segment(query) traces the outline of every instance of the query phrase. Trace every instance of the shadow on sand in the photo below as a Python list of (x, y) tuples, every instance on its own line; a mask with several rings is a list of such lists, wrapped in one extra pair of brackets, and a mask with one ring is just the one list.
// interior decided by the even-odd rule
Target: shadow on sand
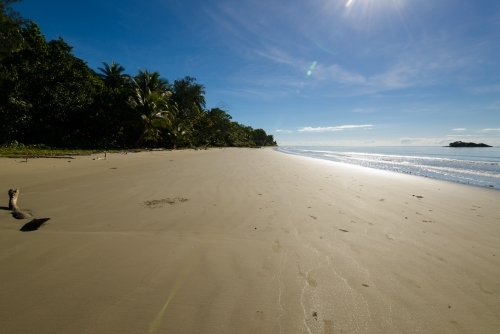
[(49, 218), (44, 218), (38, 219), (36, 218), (32, 220), (24, 225), (20, 230), (20, 231), (25, 232), (35, 231), (39, 229), (44, 223), (51, 219)]

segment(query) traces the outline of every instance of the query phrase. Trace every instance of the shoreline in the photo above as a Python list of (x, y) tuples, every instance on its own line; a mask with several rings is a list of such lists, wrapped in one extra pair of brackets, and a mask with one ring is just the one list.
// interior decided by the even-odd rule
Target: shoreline
[(380, 170), (264, 150), (227, 148), (223, 150), (145, 152), (132, 155), (108, 154), (107, 160), (91, 160), (99, 156), (77, 157), (70, 162), (59, 159), (39, 159), (23, 163), (0, 158), (0, 183), (6, 188), (20, 188), (18, 206), (38, 217), (52, 218), (36, 232), (19, 232), (24, 222), (13, 219), (7, 209), (0, 212), (0, 333), (28, 332), (149, 333), (157, 332), (194, 333), (225, 333), (258, 332), (264, 333), (405, 332), (449, 333), (460, 332), (490, 333), (500, 326), (500, 212), (500, 194), (494, 190)]
[[(310, 157), (298, 154), (291, 153), (289, 152), (279, 151), (279, 148), (274, 148), (272, 149), (279, 153), (298, 156), (317, 160), (333, 162), (334, 163), (338, 163), (365, 168), (378, 170), (382, 171), (386, 171), (392, 173), (413, 176), (430, 179), (439, 181), (450, 182), (455, 184), (459, 184), (476, 187), (497, 190), (495, 191), (500, 191), (500, 188), (489, 185), (489, 186), (470, 183), (466, 183), (458, 181), (437, 178), (430, 176), (420, 175), (406, 172), (402, 171), (391, 170), (373, 167), (364, 166), (351, 163), (347, 162), (324, 159), (316, 157)], [(499, 164), (498, 162), (494, 162), (495, 164)], [(411, 155), (407, 157), (412, 157)]]

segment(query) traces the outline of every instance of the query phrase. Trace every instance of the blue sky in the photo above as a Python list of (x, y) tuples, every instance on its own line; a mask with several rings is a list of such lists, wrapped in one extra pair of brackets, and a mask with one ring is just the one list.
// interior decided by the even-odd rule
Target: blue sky
[(223, 106), (239, 122), (256, 128), (261, 127), (274, 136), (279, 145), (442, 145), (456, 140), (482, 142), (500, 146), (500, 0), (488, 0), (206, 0), (106, 0), (67, 1), (55, 0), (24, 0), (15, 7), (24, 16), (38, 23), (47, 39), (62, 38), (74, 47), (74, 54), (87, 62), (93, 70), (113, 60), (124, 66), (128, 74), (135, 74), (140, 67), (158, 71), (170, 81), (189, 75), (205, 86), (207, 107)]

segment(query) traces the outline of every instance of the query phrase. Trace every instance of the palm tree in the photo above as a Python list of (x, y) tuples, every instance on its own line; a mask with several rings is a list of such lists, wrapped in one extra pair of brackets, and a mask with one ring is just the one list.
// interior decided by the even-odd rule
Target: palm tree
[(122, 74), (125, 70), (125, 68), (112, 60), (111, 66), (105, 62), (102, 62), (105, 68), (97, 68), (102, 72), (98, 74), (103, 81), (107, 87), (114, 89), (121, 89), (127, 86), (130, 79), (130, 75)]
[(169, 100), (171, 93), (168, 89), (168, 82), (160, 77), (158, 72), (149, 73), (146, 69), (143, 71), (139, 70), (138, 75), (131, 79), (133, 89), (133, 93), (129, 100), (130, 107), (136, 112), (137, 120), (141, 127), (141, 132), (135, 146), (138, 146), (144, 139), (153, 141), (157, 141), (161, 135), (161, 128), (168, 124), (169, 106)]
[(186, 139), (185, 137), (189, 134), (189, 130), (186, 122), (182, 120), (179, 116), (179, 112), (175, 103), (176, 102), (169, 104), (169, 111), (167, 117), (163, 118), (161, 122), (159, 122), (160, 126), (165, 129), (164, 139), (169, 142), (172, 148), (176, 149), (178, 144)]

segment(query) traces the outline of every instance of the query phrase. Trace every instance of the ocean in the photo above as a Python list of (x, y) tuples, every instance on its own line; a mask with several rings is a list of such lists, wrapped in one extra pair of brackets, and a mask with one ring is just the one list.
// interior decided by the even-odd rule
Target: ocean
[(384, 170), (449, 181), (478, 186), (500, 189), (500, 147), (482, 148), (419, 147), (348, 147), (290, 146), (275, 148), (280, 152), (314, 158), (333, 161)]

